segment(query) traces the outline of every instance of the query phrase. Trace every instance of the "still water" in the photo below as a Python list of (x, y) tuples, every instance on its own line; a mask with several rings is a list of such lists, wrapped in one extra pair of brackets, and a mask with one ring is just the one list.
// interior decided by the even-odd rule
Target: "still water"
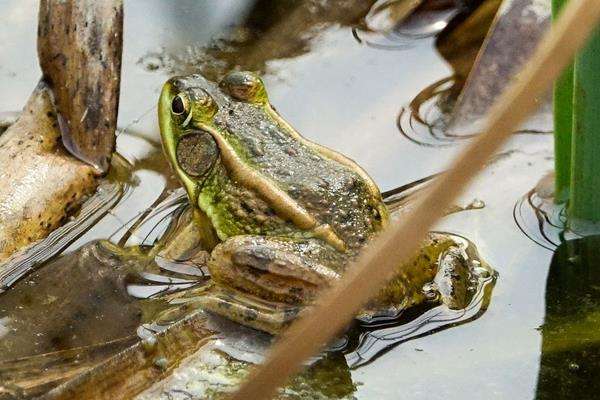
[[(290, 2), (252, 1), (133, 0), (125, 2), (125, 27), (122, 80), (117, 149), (135, 168), (125, 195), (117, 207), (65, 251), (74, 251), (92, 239), (120, 238), (128, 225), (159, 198), (164, 189), (177, 187), (161, 155), (155, 105), (163, 82), (173, 74), (199, 71), (216, 78), (233, 66), (260, 71), (276, 109), (306, 137), (345, 153), (364, 167), (384, 191), (444, 170), (460, 149), (460, 142), (449, 146), (423, 146), (407, 139), (398, 129), (397, 119), (403, 107), (411, 102), (422, 90), (453, 75), (449, 64), (435, 51), (433, 37), (378, 37), (376, 33), (368, 33), (369, 42), (400, 45), (373, 46), (352, 32), (371, 5), (345, 1), (309, 1), (294, 5)], [(470, 322), (429, 334), (416, 334), (367, 363), (343, 371), (353, 388), (348, 396), (360, 399), (461, 399), (465, 398), (520, 399), (543, 398), (554, 389), (549, 385), (539, 385), (543, 327), (547, 305), (546, 282), (553, 250), (539, 246), (522, 233), (513, 218), (514, 205), (552, 168), (552, 137), (547, 135), (516, 135), (466, 192), (458, 204), (468, 204), (479, 198), (486, 207), (450, 214), (436, 229), (463, 236), (475, 243), (481, 255), (499, 274), (488, 309)], [(20, 110), (40, 76), (35, 50), (36, 2), (32, 0), (10, 0), (1, 3), (4, 22), (0, 27), (0, 75), (5, 95), (0, 98), (0, 110)], [(552, 365), (567, 375), (581, 373), (579, 369), (559, 360)], [(130, 238), (129, 244), (141, 243), (143, 236)], [(352, 354), (346, 354), (346, 363), (352, 365)], [(270, 11), (256, 12), (260, 5)]]

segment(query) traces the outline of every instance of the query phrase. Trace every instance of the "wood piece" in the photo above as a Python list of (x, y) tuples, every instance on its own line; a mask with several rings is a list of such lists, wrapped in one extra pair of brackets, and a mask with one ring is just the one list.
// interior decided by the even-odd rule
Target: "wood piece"
[(205, 344), (214, 332), (207, 329), (203, 311), (199, 311), (172, 325), (166, 330), (153, 336), (151, 341), (140, 341), (97, 366), (70, 380), (60, 385), (38, 399), (43, 400), (63, 400), (78, 399), (113, 400), (130, 399), (148, 387), (149, 382), (155, 382), (165, 378), (177, 367), (183, 358), (192, 354)]
[(19, 119), (5, 132), (0, 136), (0, 206), (0, 263), (16, 251), (44, 237), (63, 223), (70, 213), (78, 207), (83, 199), (95, 189), (96, 185), (93, 168), (69, 155), (62, 146), (55, 113), (51, 102), (49, 90), (42, 82), (33, 92)]
[[(89, 346), (70, 349), (5, 361), (0, 361), (0, 399), (2, 399), (3, 391), (2, 387), (18, 388), (23, 396), (28, 398), (41, 395), (63, 382), (73, 379), (106, 359), (124, 347), (135, 343), (137, 338), (132, 335), (121, 339)], [(9, 392), (7, 388), (5, 392)]]
[(42, 0), (40, 4), (38, 34), (38, 55), (45, 81), (50, 85), (55, 96), (54, 100), (59, 114), (59, 121), (64, 145), (73, 155), (95, 167), (98, 172), (107, 172), (111, 155), (114, 150), (120, 83), (123, 9), (122, 0), (105, 0), (101, 1), (85, 0)]
[(536, 107), (536, 96), (542, 95), (572, 59), (576, 51), (581, 48), (600, 19), (600, 3), (596, 0), (570, 1), (559, 20), (537, 49), (532, 59), (521, 72), (519, 80), (512, 83), (492, 109), (483, 134), (474, 139), (451, 166), (449, 170), (434, 182), (413, 212), (403, 223), (389, 227), (382, 235), (375, 240), (349, 269), (347, 274), (340, 282), (320, 296), (313, 312), (293, 324), (283, 337), (273, 348), (264, 364), (251, 373), (246, 382), (230, 399), (235, 400), (257, 400), (271, 398), (290, 376), (300, 370), (302, 362), (319, 351), (328, 341), (341, 331), (365, 302), (376, 294), (390, 277), (395, 268), (413, 254), (431, 226), (442, 217), (443, 212), (462, 191), (490, 157)]

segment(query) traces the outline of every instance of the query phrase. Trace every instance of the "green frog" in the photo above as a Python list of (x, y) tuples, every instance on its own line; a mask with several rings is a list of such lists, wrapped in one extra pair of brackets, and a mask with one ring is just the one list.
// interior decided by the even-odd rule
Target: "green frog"
[[(198, 75), (175, 77), (166, 82), (160, 96), (158, 110), (163, 149), (175, 173), (185, 188), (191, 203), (205, 214), (219, 241), (210, 254), (208, 265), (215, 288), (202, 298), (201, 303), (204, 309), (257, 329), (276, 334), (310, 304), (319, 290), (339, 280), (347, 266), (368, 243), (390, 223), (390, 214), (374, 181), (353, 161), (341, 154), (304, 138), (282, 118), (270, 103), (263, 81), (252, 72), (230, 72), (218, 85)], [(377, 315), (393, 315), (430, 297), (423, 289), (438, 273), (438, 259), (452, 257), (445, 265), (467, 265), (468, 258), (451, 237), (431, 233), (416, 256), (360, 314), (367, 319)], [(461, 276), (463, 283), (470, 277)]]

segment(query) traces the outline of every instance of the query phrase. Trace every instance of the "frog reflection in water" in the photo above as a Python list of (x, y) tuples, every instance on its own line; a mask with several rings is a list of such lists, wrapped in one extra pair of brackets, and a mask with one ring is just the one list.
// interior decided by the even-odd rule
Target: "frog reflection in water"
[[(260, 78), (250, 72), (232, 72), (223, 79), (218, 86), (198, 75), (171, 78), (164, 86), (159, 101), (159, 119), (164, 152), (187, 192), (192, 205), (200, 208), (207, 216), (220, 242), (212, 251), (208, 264), (216, 289), (201, 299), (203, 308), (248, 326), (273, 333), (277, 332), (294, 318), (300, 310), (314, 299), (318, 291), (340, 278), (348, 264), (369, 241), (389, 223), (390, 215), (374, 182), (358, 165), (341, 154), (303, 138), (270, 105), (264, 85)], [(375, 314), (394, 314), (424, 300), (423, 286), (434, 279), (439, 261), (444, 258), (452, 264), (468, 265), (468, 261), (451, 237), (431, 233), (415, 257), (363, 312), (366, 317)], [(460, 276), (458, 280), (468, 281), (468, 276)], [(460, 269), (470, 274), (469, 267)]]

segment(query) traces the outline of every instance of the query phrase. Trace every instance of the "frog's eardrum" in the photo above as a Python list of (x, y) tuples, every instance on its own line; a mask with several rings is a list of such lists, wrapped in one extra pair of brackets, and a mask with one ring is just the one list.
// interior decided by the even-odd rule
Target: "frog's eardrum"
[(177, 161), (179, 165), (185, 173), (193, 177), (200, 177), (209, 172), (219, 155), (219, 149), (214, 139), (210, 133), (201, 130), (188, 133), (182, 137), (178, 142), (176, 152)]

